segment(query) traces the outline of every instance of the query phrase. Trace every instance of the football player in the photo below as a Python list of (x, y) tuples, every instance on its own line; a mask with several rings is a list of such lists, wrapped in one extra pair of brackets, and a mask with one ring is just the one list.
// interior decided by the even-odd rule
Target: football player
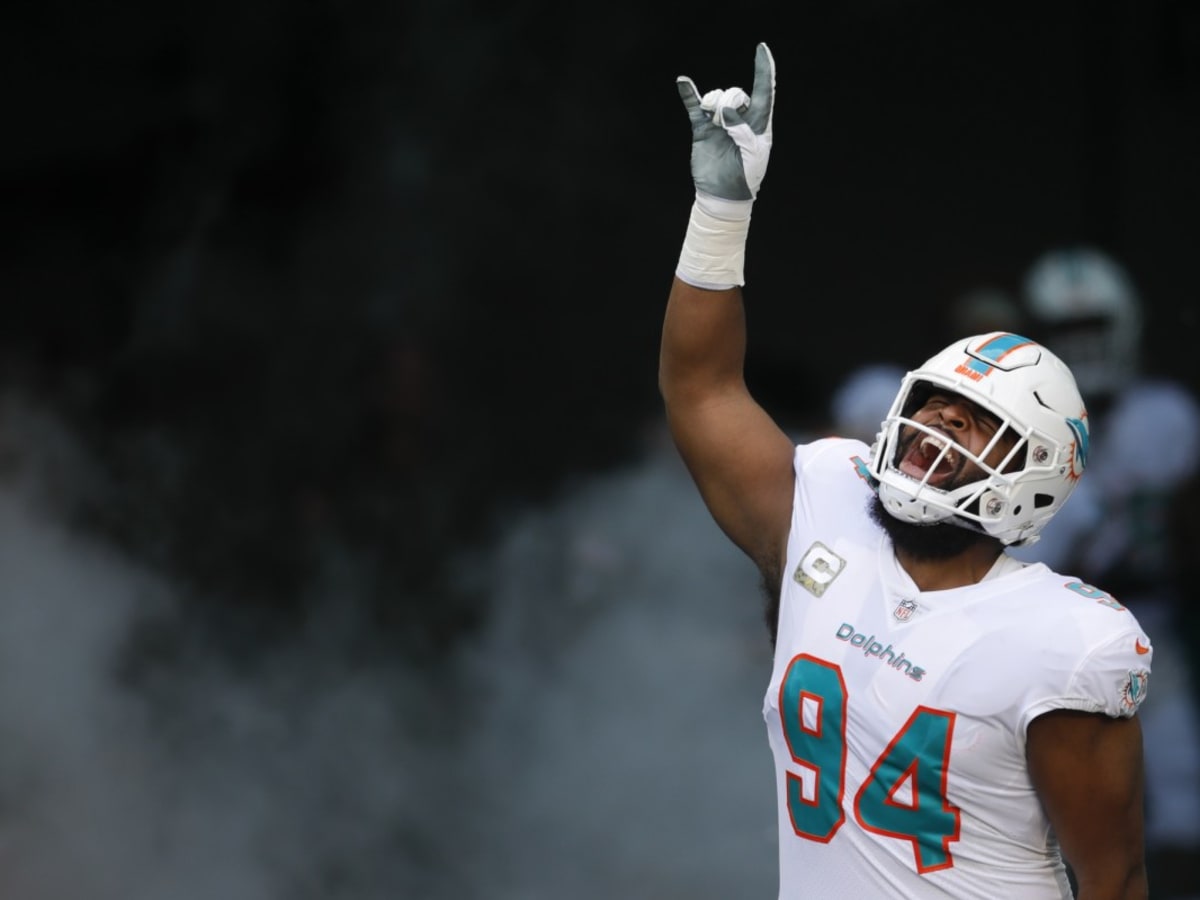
[(1148, 689), (1152, 646), (1133, 613), (1100, 587), (1012, 557), (1006, 548), (1033, 542), (1075, 489), (1087, 463), (1091, 437), (1085, 406), (1068, 367), (1046, 347), (1008, 331), (965, 335), (904, 376), (872, 446), (855, 439), (824, 438), (796, 445), (748, 391), (745, 381), (744, 255), (753, 205), (765, 175), (773, 137), (776, 67), (766, 44), (756, 49), (753, 86), (700, 92), (687, 76), (676, 81), (691, 125), (691, 173), (696, 191), (662, 325), (659, 383), (672, 436), (713, 517), (730, 539), (757, 564), (771, 590), (774, 663), (762, 706), (776, 769), (780, 897), (1071, 898), (1068, 862), (1082, 898), (1145, 898), (1142, 737), (1137, 711)]

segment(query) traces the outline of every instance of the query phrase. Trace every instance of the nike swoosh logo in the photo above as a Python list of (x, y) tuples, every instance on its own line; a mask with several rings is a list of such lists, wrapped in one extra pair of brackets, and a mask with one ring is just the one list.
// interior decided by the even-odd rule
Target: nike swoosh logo
[(1148, 644), (1143, 644), (1141, 640), (1139, 639), (1135, 641), (1135, 649), (1138, 655), (1144, 655), (1150, 652), (1151, 648)]

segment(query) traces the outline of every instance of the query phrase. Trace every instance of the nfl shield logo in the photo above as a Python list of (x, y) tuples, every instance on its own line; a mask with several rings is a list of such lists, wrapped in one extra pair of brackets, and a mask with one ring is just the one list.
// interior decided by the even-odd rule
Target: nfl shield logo
[(901, 600), (893, 612), (894, 617), (900, 621), (904, 621), (909, 619), (917, 608), (915, 601), (906, 598)]

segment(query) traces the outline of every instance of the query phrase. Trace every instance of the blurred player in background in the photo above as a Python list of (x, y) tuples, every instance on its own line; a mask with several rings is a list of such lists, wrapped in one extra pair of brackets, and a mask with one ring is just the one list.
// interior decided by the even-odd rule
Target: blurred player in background
[[(1142, 710), (1147, 772), (1147, 851), (1155, 897), (1200, 896), (1200, 710), (1195, 689), (1197, 660), (1191, 658), (1200, 635), (1182, 605), (1195, 603), (1183, 578), (1178, 542), (1173, 539), (1173, 503), (1196, 478), (1200, 451), (1200, 403), (1177, 381), (1148, 374), (1143, 363), (1143, 302), (1128, 272), (1114, 258), (1093, 246), (1055, 248), (1037, 259), (1027, 273), (1022, 293), (1031, 336), (1049, 346), (1071, 367), (1090, 414), (1093, 433), (1088, 475), (1066, 508), (1047, 526), (1039, 543), (1015, 551), (1022, 559), (1039, 561), (1103, 587), (1135, 611), (1143, 626), (1155, 635), (1155, 685)], [(1185, 551), (1195, 557), (1195, 544)]]
[(905, 374), (905, 369), (899, 365), (883, 362), (866, 364), (850, 372), (833, 392), (830, 404), (831, 433), (837, 436), (856, 439), (870, 445), (875, 441), (883, 421), (895, 398), (897, 388)]
[(947, 329), (946, 341), (952, 340), (963, 335), (1003, 331), (1026, 335), (1024, 313), (1018, 301), (1008, 292), (994, 285), (984, 284), (967, 291), (953, 300), (946, 313)]

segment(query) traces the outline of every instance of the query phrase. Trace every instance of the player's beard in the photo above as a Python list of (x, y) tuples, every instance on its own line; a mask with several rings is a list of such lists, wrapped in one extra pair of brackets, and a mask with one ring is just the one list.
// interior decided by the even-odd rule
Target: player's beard
[(925, 525), (902, 521), (889, 513), (877, 494), (872, 496), (869, 507), (870, 516), (887, 534), (895, 547), (918, 559), (937, 560), (953, 558), (978, 543), (995, 541), (995, 539), (976, 530), (946, 521)]

